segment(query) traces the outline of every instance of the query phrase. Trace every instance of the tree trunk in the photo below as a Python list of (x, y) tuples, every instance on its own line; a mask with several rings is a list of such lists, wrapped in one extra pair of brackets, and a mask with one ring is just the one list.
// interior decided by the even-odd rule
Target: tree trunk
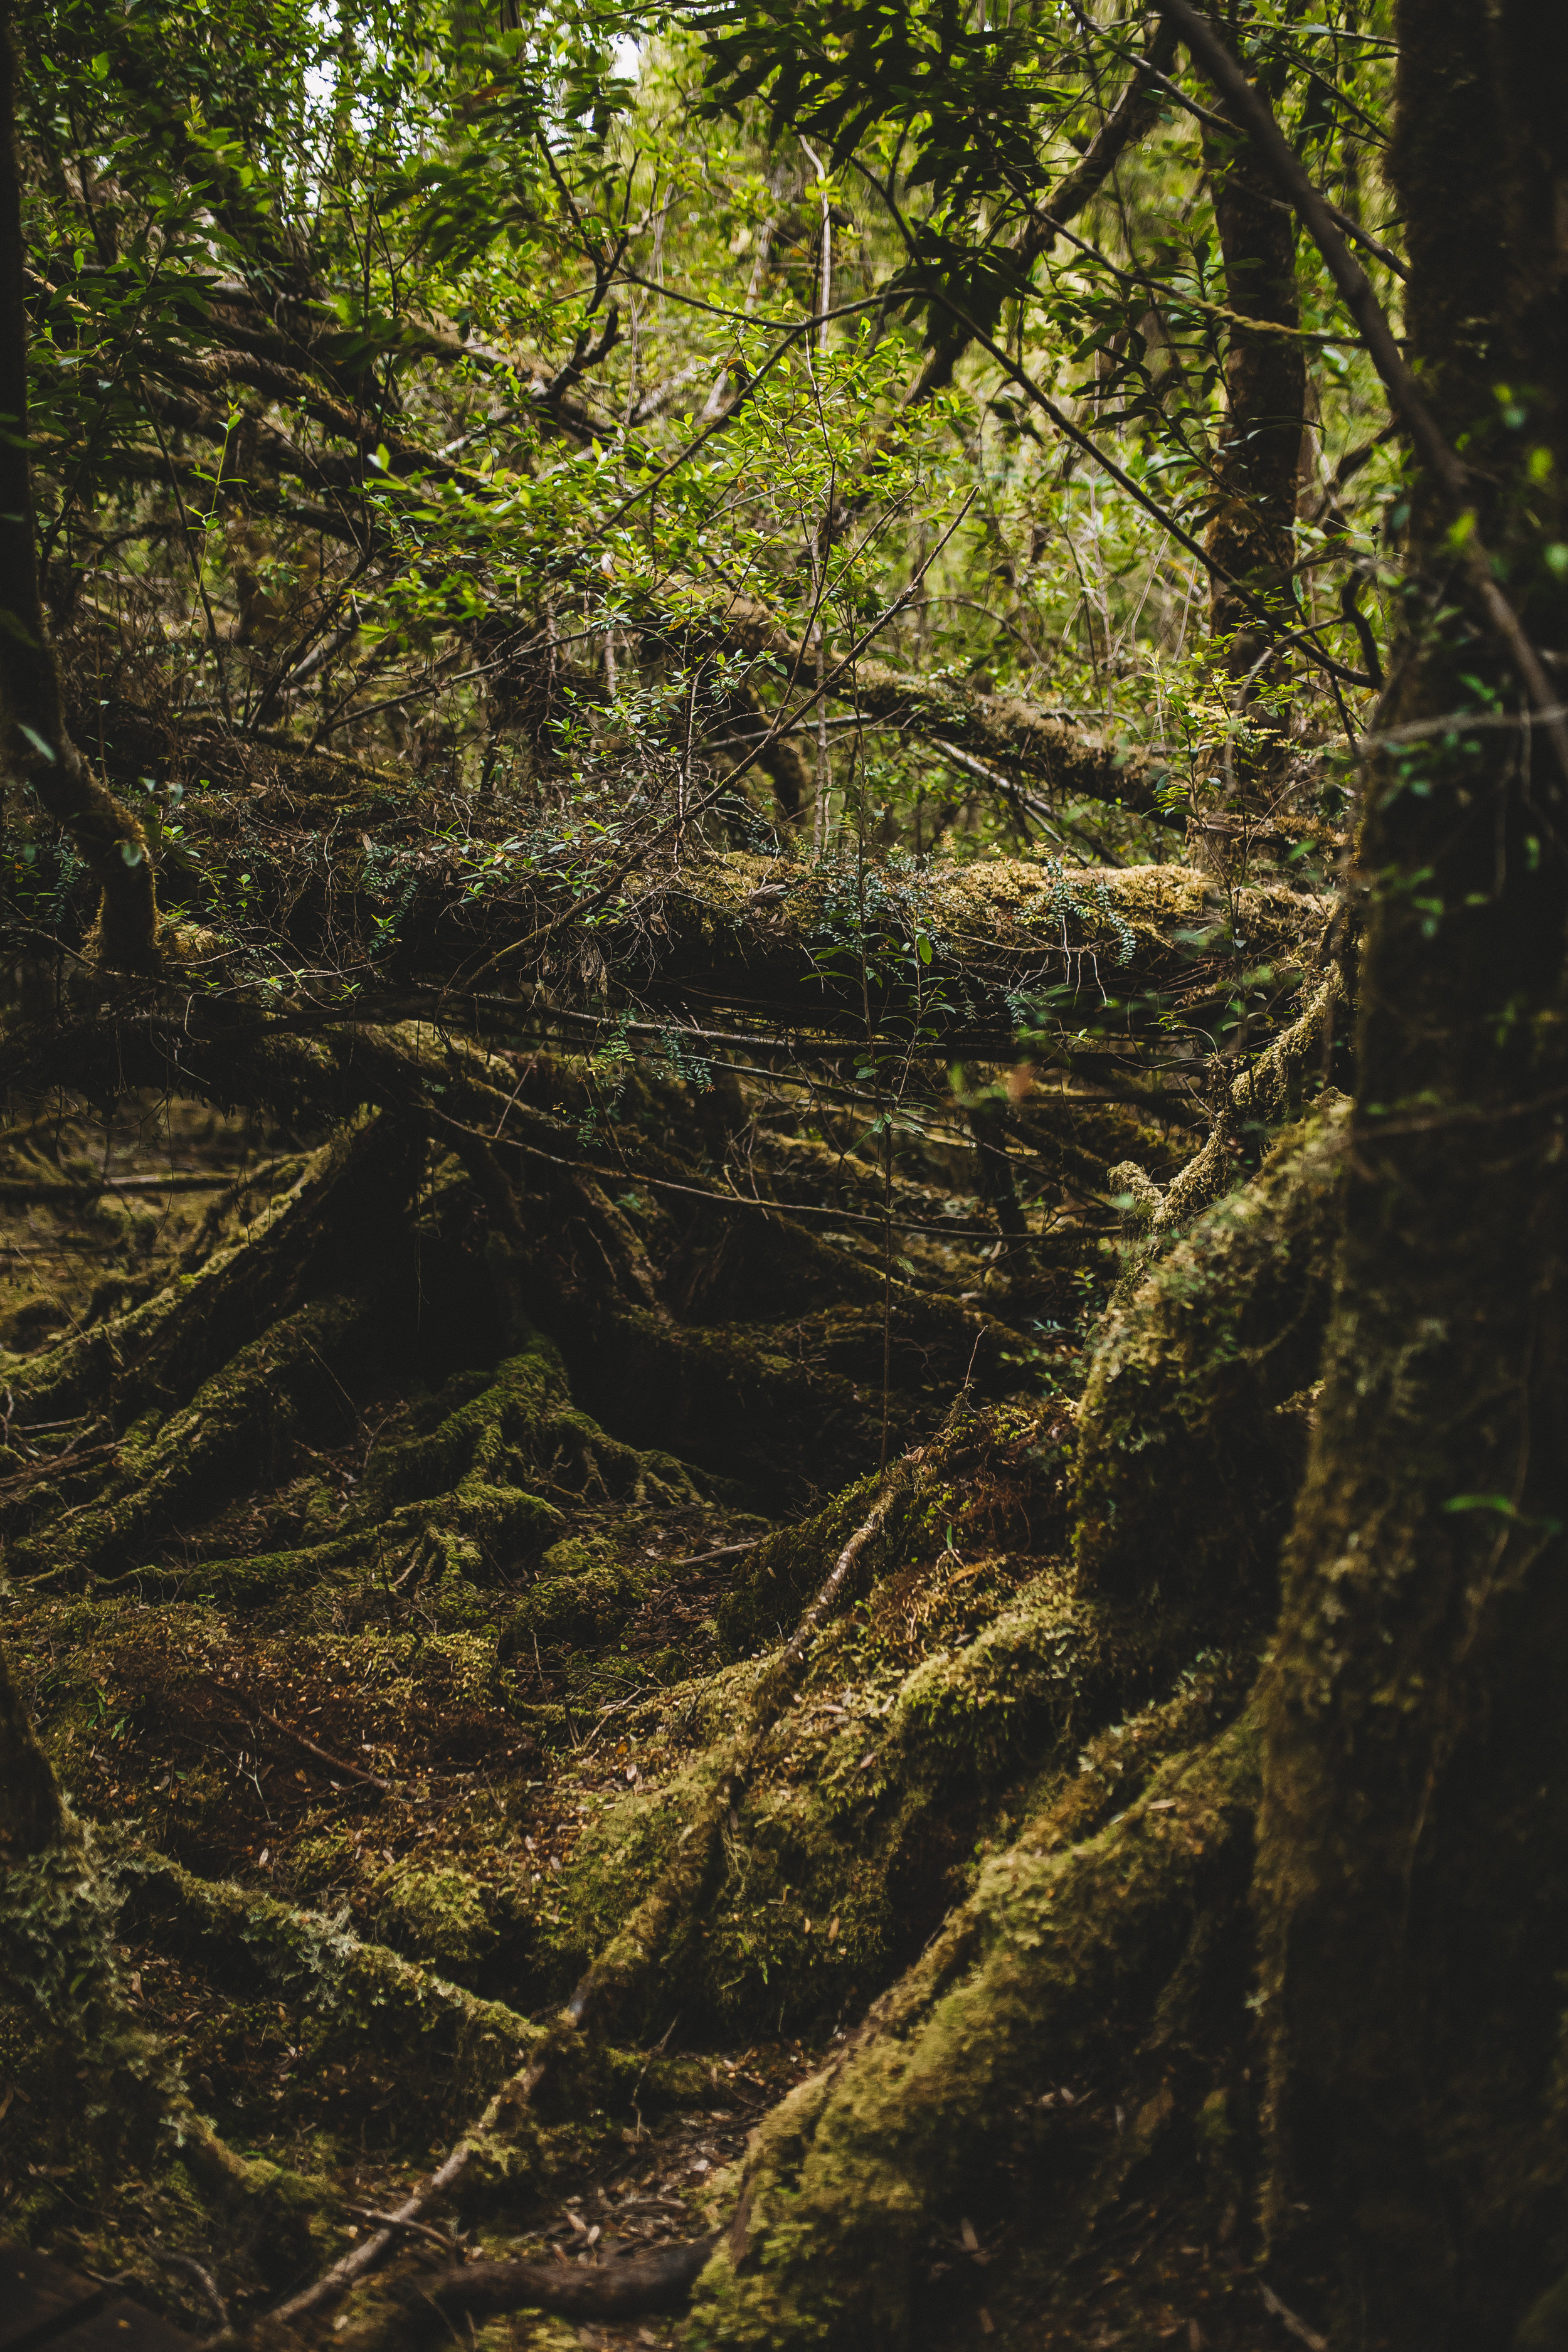
[[(1270, 2229), (1277, 2252), (1325, 2276), (1334, 2342), (1429, 2351), (1502, 2347), (1563, 2261), (1564, 2147), (1557, 2077), (1568, 1916), (1568, 1607), (1562, 1528), (1568, 1517), (1568, 1404), (1563, 1286), (1564, 920), (1568, 904), (1561, 773), (1522, 721), (1520, 687), (1464, 586), (1436, 485), (1414, 492), (1408, 631), (1384, 724), (1494, 704), (1507, 723), (1469, 735), (1441, 728), (1370, 766), (1358, 867), (1373, 883), (1361, 970), (1358, 1085), (1333, 1313), (1316, 1439), (1288, 1561), (1283, 1624), (1268, 1679), (1266, 1793), (1258, 1885), (1270, 2063)], [(1568, 650), (1563, 485), (1568, 455), (1563, 279), (1568, 265), (1568, 19), (1539, 0), (1402, 0), (1395, 168), (1409, 230), (1411, 344), (1448, 436), (1475, 471), (1478, 516), (1523, 624), (1549, 665)]]
[(1295, 524), (1307, 383), (1304, 346), (1292, 332), (1299, 326), (1295, 218), (1281, 203), (1264, 163), (1238, 130), (1233, 140), (1205, 131), (1205, 151), (1230, 310), (1266, 326), (1230, 325), (1226, 366), (1226, 403), (1207, 549), (1218, 568), (1211, 584), (1211, 626), (1223, 648), (1237, 715), (1249, 718), (1257, 740), (1236, 744), (1225, 793), (1195, 814), (1188, 829), (1192, 862), (1216, 874), (1240, 869), (1252, 821), (1263, 814), (1284, 730), (1277, 700), (1285, 665), (1269, 651), (1273, 634), (1233, 583), (1242, 583), (1277, 614), (1279, 633), (1290, 627)]
[(1247, 677), (1268, 640), (1252, 610), (1229, 583), (1239, 580), (1273, 604), (1289, 604), (1306, 383), (1304, 347), (1292, 332), (1300, 324), (1295, 261), (1296, 229), (1266, 170), (1239, 130), (1228, 145), (1217, 133), (1206, 134), (1205, 145), (1229, 309), (1243, 318), (1279, 328), (1279, 332), (1262, 331), (1232, 320), (1226, 366), (1226, 410), (1220, 444), (1215, 513), (1208, 535), (1209, 552), (1228, 578), (1214, 577), (1210, 616), (1215, 632), (1235, 635), (1227, 667), (1238, 680)]

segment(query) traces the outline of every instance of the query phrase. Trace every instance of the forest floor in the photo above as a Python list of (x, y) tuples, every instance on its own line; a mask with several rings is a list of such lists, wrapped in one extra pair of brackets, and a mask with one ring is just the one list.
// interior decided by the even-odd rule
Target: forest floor
[[(215, 2324), (197, 2261), (243, 2324), (350, 2249), (436, 2165), (626, 1908), (708, 1747), (743, 1714), (779, 1591), (779, 1543), (850, 1511), (816, 1483), (808, 1414), (793, 1485), (763, 1495), (649, 1451), (636, 1476), (582, 1475), (557, 1447), (531, 1480), (554, 1541), (436, 1565), (395, 1510), (355, 1499), (492, 1393), (494, 1338), (469, 1345), (442, 1286), (477, 1205), (459, 1169), (421, 1198), (429, 1323), (327, 1360), (242, 1473), (68, 1574), (47, 1530), (81, 1523), (70, 1475), (129, 1442), (112, 1403), (37, 1417), (0, 1391), (13, 1551), (2, 1624), (13, 1671), (123, 1904), (111, 1932), (128, 2013), (166, 2051), (191, 2102), (231, 2147), (310, 2186), (299, 2228), (226, 2240), (182, 2164), (127, 2162), (110, 2185), (48, 2137), (29, 2087), (40, 2063), (16, 2011), (0, 2011), (0, 2229), (131, 2290), (199, 2335)], [(766, 1792), (730, 1819), (721, 1885), (613, 2036), (593, 2084), (544, 2088), (530, 2177), (411, 2235), (405, 2265), (514, 2256), (590, 2269), (724, 2225), (752, 2133), (780, 2097), (832, 2058), (877, 1994), (917, 1959), (992, 1853), (1062, 1774), (1034, 1730), (964, 1748), (928, 1690), (1019, 1623), (1062, 1543), (1055, 1442), (1084, 1326), (1064, 1282), (986, 1287), (987, 1253), (948, 1244), (937, 1253), (952, 1306), (986, 1297), (985, 1331), (1012, 1331), (1021, 1371), (1002, 1367), (909, 1556), (818, 1646)], [(921, 2347), (1184, 2346), (1248, 2352), (1315, 2340), (1259, 2284), (1250, 2211), (1201, 2150), (1148, 2129), (1149, 2090), (1131, 2053), (1044, 2089), (1027, 2084), (963, 2206), (931, 2228), (918, 2260), (913, 2332)], [(128, 1103), (107, 1126), (68, 1104), (0, 1138), (0, 1339), (14, 1376), (78, 1334), (110, 1329), (276, 1213), (321, 1140), (191, 1106)], [(679, 2318), (586, 2326), (522, 2312), (480, 2329), (487, 2345), (656, 2344), (679, 2337)], [(889, 1765), (918, 1689), (938, 1764)], [(928, 1441), (963, 1398), (941, 1366), (910, 1426)], [(354, 1575), (249, 1567), (325, 1560), (358, 1528)], [(1108, 2183), (1087, 2225), (1063, 2181)], [(627, 1449), (577, 1412), (587, 1443)]]

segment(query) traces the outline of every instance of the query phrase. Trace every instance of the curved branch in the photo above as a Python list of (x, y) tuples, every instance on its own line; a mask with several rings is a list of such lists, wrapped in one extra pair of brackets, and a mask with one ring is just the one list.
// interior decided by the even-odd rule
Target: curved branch
[[(1039, 782), (1059, 798), (1078, 797), (1121, 806), (1161, 826), (1179, 831), (1186, 819), (1162, 801), (1173, 771), (1165, 754), (1089, 733), (1019, 694), (982, 690), (955, 678), (921, 679), (885, 663), (863, 660), (841, 667), (826, 683), (831, 698), (853, 703), (862, 717), (931, 740), (939, 754), (951, 746), (1007, 771), (1007, 781)], [(731, 644), (755, 656), (770, 656), (798, 672), (805, 654), (775, 614), (756, 599), (736, 595), (698, 625), (704, 638)]]

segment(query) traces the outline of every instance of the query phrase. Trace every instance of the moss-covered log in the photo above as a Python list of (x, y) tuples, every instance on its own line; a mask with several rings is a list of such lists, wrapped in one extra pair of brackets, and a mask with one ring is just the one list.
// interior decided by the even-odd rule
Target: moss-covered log
[[(637, 998), (701, 1011), (716, 1004), (803, 1029), (863, 1013), (858, 950), (865, 946), (877, 975), (872, 1000), (948, 1032), (1009, 1031), (1005, 996), (1020, 987), (1088, 1003), (1167, 989), (1200, 997), (1236, 969), (1299, 964), (1322, 930), (1326, 904), (1281, 882), (1241, 890), (1234, 907), (1206, 877), (1180, 866), (1070, 868), (1003, 857), (917, 872), (840, 863), (821, 869), (731, 850), (670, 859), (669, 819), (648, 819), (648, 837), (579, 883), (588, 923), (580, 930), (570, 898), (519, 850), (507, 812), (446, 804), (439, 791), (277, 743), (228, 745), (112, 705), (102, 722), (110, 771), (185, 785), (181, 836), (161, 853), (161, 902), (187, 928), (187, 961), (204, 978), (250, 971), (263, 940), (291, 962), (331, 967), (355, 944), (389, 989), (476, 981), (491, 992), (581, 955)], [(1105, 746), (1089, 755), (1073, 729), (999, 698), (931, 687), (867, 672), (892, 713), (917, 702), (963, 747), (999, 757), (995, 737), (1010, 730), (1023, 772), (1034, 779), (1049, 768), (1065, 791), (1098, 762), (1101, 791), (1151, 803), (1158, 762)], [(242, 856), (250, 878), (246, 925), (236, 937), (206, 876)], [(923, 939), (938, 958), (930, 970), (916, 950)]]

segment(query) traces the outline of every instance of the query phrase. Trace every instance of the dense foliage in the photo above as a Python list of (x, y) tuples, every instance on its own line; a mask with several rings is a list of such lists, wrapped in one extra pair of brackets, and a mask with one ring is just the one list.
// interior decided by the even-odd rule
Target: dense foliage
[[(581, 11), (503, 32), (458, 14), (186, 10), (62, 11), (24, 25), (38, 490), (52, 612), (111, 688), (152, 673), (167, 713), (384, 760), (391, 755), (517, 814), (527, 853), (553, 873), (647, 843), (681, 815), (749, 846), (775, 828), (912, 852), (1047, 837), (1096, 859), (1150, 854), (1276, 711), (1299, 751), (1342, 745), (1380, 659), (1382, 579), (1403, 515), (1376, 380), (1310, 249), (1298, 259), (1291, 320), (1266, 330), (1305, 362), (1298, 420), (1248, 417), (1238, 433), (1296, 432), (1302, 489), (1288, 581), (1260, 575), (1218, 543), (1238, 486), (1224, 390), (1250, 348), (1237, 317), (1275, 317), (1278, 289), (1215, 230), (1215, 188), (1236, 149), (1202, 99), (1149, 82), (1144, 137), (1088, 188), (1072, 184), (1135, 73), (1142, 29), (1039, 11), (1007, 32), (874, 10), (624, 26)], [(855, 667), (864, 658), (1009, 690), (1170, 761), (1159, 808), (1131, 823), (1110, 793), (1031, 808), (1017, 777), (953, 761), (889, 717), (856, 713)], [(1374, 26), (1295, 24), (1249, 24), (1254, 57), (1314, 172), (1376, 229), (1390, 43)], [(1319, 761), (1276, 811), (1314, 868), (1342, 799), (1343, 768)], [(1220, 623), (1265, 655), (1239, 693), (1208, 630), (1204, 543), (1241, 583)], [(243, 935), (247, 914), (178, 846), (166, 888)]]

